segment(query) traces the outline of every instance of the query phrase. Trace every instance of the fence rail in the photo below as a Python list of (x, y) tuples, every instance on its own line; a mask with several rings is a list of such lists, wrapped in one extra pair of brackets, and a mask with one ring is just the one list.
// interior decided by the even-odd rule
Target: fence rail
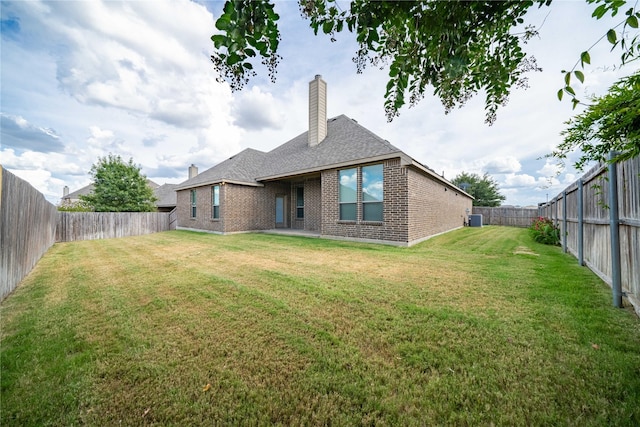
[(56, 217), (56, 207), (47, 201), (44, 196), (28, 183), (14, 175), (0, 166), (0, 300), (13, 291), (20, 282), (32, 269), (41, 257), (55, 243)]
[(89, 240), (133, 236), (171, 230), (170, 218), (171, 213), (165, 212), (88, 212), (58, 212), (58, 223), (56, 233), (56, 242), (66, 242), (80, 240)]
[(575, 255), (581, 265), (586, 265), (613, 288), (614, 296), (614, 305), (621, 306), (621, 295), (616, 296), (616, 287), (625, 293), (640, 315), (640, 157), (609, 166), (605, 165), (597, 165), (549, 202), (538, 204), (539, 215), (552, 219), (561, 231), (563, 250)]
[(477, 207), (473, 206), (472, 214), (482, 214), (483, 225), (495, 225), (521, 227), (529, 227), (538, 216), (538, 208), (507, 207)]

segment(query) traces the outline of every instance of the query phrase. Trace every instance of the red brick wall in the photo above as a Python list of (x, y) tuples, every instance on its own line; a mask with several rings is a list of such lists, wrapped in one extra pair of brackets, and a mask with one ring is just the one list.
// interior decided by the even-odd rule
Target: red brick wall
[(190, 218), (191, 207), (190, 200), (190, 190), (184, 190), (178, 191), (178, 226), (181, 227), (225, 233), (256, 230), (270, 229), (275, 227), (275, 193), (290, 195), (290, 184), (268, 183), (263, 187), (247, 186), (227, 183), (220, 186), (220, 219), (212, 220), (211, 185), (196, 188), (197, 194), (197, 204), (196, 219)]
[[(322, 205), (321, 182), (320, 178), (309, 178), (307, 179), (291, 183), (291, 201), (290, 206), (291, 224), (291, 228), (312, 231), (320, 231), (321, 227), (321, 213)], [(296, 218), (296, 188), (303, 185), (304, 191), (304, 218), (300, 219)]]
[(471, 212), (472, 200), (463, 195), (460, 191), (424, 174), (414, 169), (408, 169), (408, 187), (410, 196), (409, 209), (409, 242), (414, 241), (457, 228), (462, 227), (466, 216), (466, 208)]
[[(325, 235), (352, 238), (389, 241), (401, 243), (412, 243), (436, 234), (461, 227), (466, 216), (466, 209), (471, 210), (472, 201), (458, 190), (412, 167), (402, 167), (399, 158), (384, 161), (384, 202), (382, 222), (339, 221), (338, 182), (338, 169), (323, 171), (320, 178), (311, 178), (294, 182), (282, 182), (266, 183), (264, 187), (257, 187), (228, 184), (220, 186), (220, 220), (211, 219), (211, 186), (197, 187), (197, 215), (195, 219), (190, 218), (190, 190), (182, 190), (177, 193), (178, 226), (224, 233), (271, 229), (275, 227), (275, 194), (287, 194), (287, 227), (320, 232)], [(305, 186), (304, 220), (296, 220), (295, 188), (299, 185)], [(357, 203), (357, 218), (361, 218), (362, 204)]]
[[(384, 195), (383, 222), (349, 221), (339, 221), (338, 178), (338, 169), (329, 170), (322, 173), (322, 234), (342, 237), (400, 242), (407, 242), (408, 234), (407, 195), (406, 190), (406, 172), (400, 165), (400, 159), (392, 159), (384, 162)], [(356, 218), (362, 218), (362, 207), (359, 199)], [(358, 179), (359, 189), (361, 184), (361, 173), (359, 173)], [(359, 193), (358, 198), (362, 197)]]

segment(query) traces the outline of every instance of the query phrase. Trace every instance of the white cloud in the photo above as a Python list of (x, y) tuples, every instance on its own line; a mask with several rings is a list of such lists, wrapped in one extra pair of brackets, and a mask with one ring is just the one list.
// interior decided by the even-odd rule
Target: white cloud
[(490, 174), (514, 173), (521, 170), (521, 165), (519, 161), (513, 156), (504, 156), (502, 157), (497, 157), (489, 161), (484, 165), (484, 169)]
[(504, 180), (504, 186), (507, 187), (514, 188), (529, 187), (533, 187), (538, 185), (538, 180), (534, 177), (530, 175), (526, 174), (508, 174)]
[(556, 177), (561, 170), (560, 167), (554, 160), (548, 159), (547, 159), (544, 166), (536, 172), (546, 177)]
[(240, 94), (236, 98), (233, 109), (233, 115), (237, 126), (250, 131), (260, 131), (267, 128), (278, 129), (282, 128), (284, 116), (283, 112), (283, 108), (279, 108), (276, 103), (274, 97), (271, 93), (265, 93), (257, 86), (253, 86), (251, 89)]

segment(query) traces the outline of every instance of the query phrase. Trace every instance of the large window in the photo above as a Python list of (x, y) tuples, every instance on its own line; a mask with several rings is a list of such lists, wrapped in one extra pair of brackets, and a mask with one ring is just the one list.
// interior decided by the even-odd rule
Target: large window
[(196, 199), (196, 190), (194, 189), (195, 190), (191, 190), (190, 194), (191, 206), (191, 218), (196, 218), (196, 206), (197, 208)]
[(367, 166), (362, 167), (362, 219), (365, 221), (383, 221), (383, 164)]
[[(339, 170), (339, 219), (345, 221), (357, 221), (360, 219), (363, 221), (378, 222), (383, 222), (383, 201), (384, 189), (383, 164), (377, 164), (364, 167)], [(360, 218), (358, 214), (358, 204), (362, 205), (361, 206)]]
[(219, 185), (214, 185), (212, 188), (212, 219), (219, 219), (220, 217), (220, 203), (219, 199), (220, 187)]
[(357, 168), (339, 170), (339, 220), (356, 221), (357, 217), (357, 205), (358, 185), (357, 178), (358, 172)]
[(304, 187), (300, 186), (296, 188), (296, 218), (299, 219), (304, 219)]

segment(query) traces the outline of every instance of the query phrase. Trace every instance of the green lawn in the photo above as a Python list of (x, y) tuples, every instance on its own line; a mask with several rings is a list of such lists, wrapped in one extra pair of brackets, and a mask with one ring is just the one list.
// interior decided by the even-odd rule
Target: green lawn
[(558, 248), (533, 243), (526, 230), (503, 227), (463, 228), (408, 248), (258, 234), (222, 236), (179, 231), (129, 238), (55, 244), (25, 281), (1, 305), (1, 381), (0, 422), (1, 426), (86, 425), (492, 425), (640, 425), (640, 322), (630, 309), (613, 309), (609, 287)]

